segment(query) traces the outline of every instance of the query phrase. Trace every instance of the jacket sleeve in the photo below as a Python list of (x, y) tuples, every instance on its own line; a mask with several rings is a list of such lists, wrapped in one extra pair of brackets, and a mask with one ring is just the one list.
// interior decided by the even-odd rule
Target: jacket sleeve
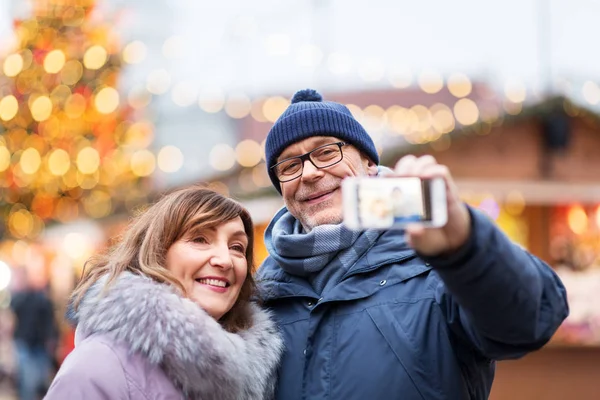
[(108, 344), (98, 340), (85, 340), (68, 355), (51, 385), (43, 400), (83, 399), (88, 400), (124, 400), (129, 399), (128, 383), (120, 360)]
[(435, 285), (435, 295), (451, 331), (462, 341), (472, 346), (483, 356), (490, 359), (502, 359), (517, 358), (541, 347), (551, 338), (569, 312), (565, 289), (558, 277), (548, 265), (508, 239), (488, 218), (477, 211), (470, 209), (472, 224), (472, 234), (467, 244), (450, 258), (433, 257), (424, 259), (429, 262), (441, 279)]

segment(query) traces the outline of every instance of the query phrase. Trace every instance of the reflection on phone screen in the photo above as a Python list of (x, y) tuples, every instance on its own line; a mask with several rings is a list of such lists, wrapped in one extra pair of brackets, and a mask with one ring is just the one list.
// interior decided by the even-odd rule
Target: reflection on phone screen
[(425, 222), (431, 221), (430, 180), (423, 180), (413, 177), (404, 178), (381, 178), (364, 180), (361, 184), (356, 186), (357, 190), (358, 207), (360, 223), (365, 226), (378, 227), (386, 227), (398, 224), (404, 224), (412, 222)]

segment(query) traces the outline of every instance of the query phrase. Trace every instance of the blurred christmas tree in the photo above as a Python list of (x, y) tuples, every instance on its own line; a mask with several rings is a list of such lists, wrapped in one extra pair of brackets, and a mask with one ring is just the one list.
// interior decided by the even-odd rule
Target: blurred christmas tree
[(149, 188), (150, 181), (144, 178), (154, 170), (154, 156), (146, 149), (152, 141), (152, 125), (143, 121), (134, 122), (136, 111), (122, 99), (116, 89), (121, 68), (120, 45), (108, 22), (99, 19), (92, 0), (33, 0), (31, 18), (15, 21), (16, 48), (3, 59), (0, 75), (0, 190), (0, 207), (5, 223), (3, 235), (19, 238), (36, 238), (47, 224), (55, 221), (64, 222), (83, 217), (102, 218), (122, 208), (142, 201)]

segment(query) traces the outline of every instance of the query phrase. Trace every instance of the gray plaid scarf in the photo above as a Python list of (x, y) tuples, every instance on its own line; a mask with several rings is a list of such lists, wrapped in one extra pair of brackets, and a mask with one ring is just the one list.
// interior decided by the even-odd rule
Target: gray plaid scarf
[(335, 286), (345, 274), (368, 249), (372, 247), (383, 231), (374, 230), (354, 231), (347, 228), (342, 224), (317, 226), (310, 233), (305, 233), (299, 221), (284, 207), (276, 214), (265, 232), (265, 244), (270, 255), (284, 271), (293, 275), (307, 278), (315, 290), (319, 295)]

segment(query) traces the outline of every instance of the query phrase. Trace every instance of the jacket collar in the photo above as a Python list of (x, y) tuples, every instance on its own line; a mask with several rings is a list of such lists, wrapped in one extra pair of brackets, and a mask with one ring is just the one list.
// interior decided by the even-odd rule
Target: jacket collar
[[(404, 281), (431, 269), (425, 262), (416, 262), (407, 263), (407, 261), (416, 259), (418, 254), (406, 244), (403, 231), (395, 230), (388, 230), (382, 234), (374, 245), (344, 276), (341, 283), (331, 293), (331, 299), (350, 300), (365, 297), (371, 294), (374, 289), (360, 288), (355, 287), (356, 279), (361, 280), (360, 275), (380, 270), (391, 264), (405, 264), (394, 270), (391, 277), (393, 282)], [(288, 297), (319, 297), (312, 288), (307, 280), (287, 273), (280, 268), (272, 258), (268, 257), (258, 271), (257, 280), (260, 290), (261, 298), (266, 301)]]
[(186, 398), (227, 399), (262, 399), (274, 390), (275, 372), (283, 347), (283, 343), (269, 314), (254, 304), (250, 304), (253, 324), (248, 330), (233, 334), (224, 330), (221, 325), (193, 302), (180, 296), (171, 285), (160, 284), (147, 277), (126, 272), (117, 277), (115, 281), (105, 288), (106, 276), (100, 280), (89, 289), (76, 311), (78, 323), (78, 340), (95, 333), (105, 334), (129, 347), (131, 351), (143, 354), (150, 363), (160, 365), (175, 385), (182, 390)]

